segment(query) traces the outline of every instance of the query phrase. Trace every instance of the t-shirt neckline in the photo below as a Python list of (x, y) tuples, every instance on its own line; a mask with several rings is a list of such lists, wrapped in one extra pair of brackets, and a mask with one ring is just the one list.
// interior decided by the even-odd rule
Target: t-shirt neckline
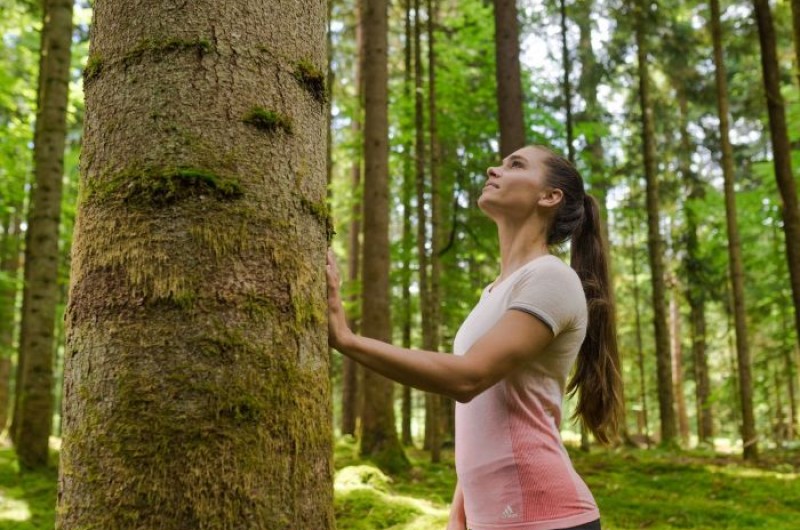
[(510, 274), (504, 279), (497, 283), (497, 279), (485, 288), (486, 294), (492, 294), (496, 292), (502, 285), (508, 284), (509, 280), (513, 279), (518, 273), (540, 259), (548, 257), (556, 257), (552, 254), (548, 253), (536, 257), (520, 266), (514, 271)]

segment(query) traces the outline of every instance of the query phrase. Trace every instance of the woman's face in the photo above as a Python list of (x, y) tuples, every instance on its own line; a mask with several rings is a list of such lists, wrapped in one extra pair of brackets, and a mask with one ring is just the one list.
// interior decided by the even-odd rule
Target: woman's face
[(527, 219), (540, 207), (540, 203), (549, 188), (546, 184), (546, 167), (545, 162), (549, 154), (544, 150), (528, 146), (520, 149), (505, 158), (500, 166), (487, 168), (487, 181), (478, 200), (478, 207), (491, 218), (495, 220), (500, 217)]

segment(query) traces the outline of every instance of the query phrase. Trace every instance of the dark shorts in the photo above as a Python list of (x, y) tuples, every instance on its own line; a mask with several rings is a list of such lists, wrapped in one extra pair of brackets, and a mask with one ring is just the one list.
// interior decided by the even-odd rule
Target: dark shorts
[(598, 518), (597, 520), (587, 523), (580, 525), (562, 529), (560, 530), (601, 530), (600, 520)]

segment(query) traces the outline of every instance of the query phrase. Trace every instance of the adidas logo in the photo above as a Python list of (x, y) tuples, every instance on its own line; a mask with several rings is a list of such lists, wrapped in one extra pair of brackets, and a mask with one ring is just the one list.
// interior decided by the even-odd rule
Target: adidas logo
[(503, 512), (502, 511), (501, 517), (504, 519), (508, 519), (515, 518), (519, 516), (519, 514), (515, 513), (513, 509), (510, 505), (507, 505)]

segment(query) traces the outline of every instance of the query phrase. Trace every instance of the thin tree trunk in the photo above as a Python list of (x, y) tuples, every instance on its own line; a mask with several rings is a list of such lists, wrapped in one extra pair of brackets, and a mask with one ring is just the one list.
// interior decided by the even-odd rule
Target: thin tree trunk
[(572, 100), (572, 89), (570, 81), (571, 63), (567, 40), (567, 10), (565, 0), (560, 0), (560, 16), (561, 32), (562, 58), (563, 78), (562, 85), (565, 104), (564, 104), (566, 116), (566, 131), (567, 135), (566, 139), (567, 145), (568, 158), (574, 165), (575, 161), (575, 151), (573, 133)]
[[(797, 409), (797, 402), (795, 381), (796, 379), (797, 369), (793, 362), (792, 353), (793, 346), (788, 339), (790, 335), (788, 318), (785, 310), (781, 310), (782, 330), (782, 342), (781, 347), (783, 354), (789, 401), (790, 413), (787, 436), (787, 440), (794, 440), (796, 433), (798, 416)], [(778, 235), (778, 228), (774, 222), (772, 228), (773, 255), (780, 260), (780, 243)], [(782, 295), (779, 302), (781, 309), (785, 307), (788, 302)]]
[(10, 279), (9, 285), (0, 292), (0, 432), (3, 431), (8, 421), (8, 414), (10, 399), (11, 353), (14, 349), (15, 320), (17, 293), (17, 281), (20, 264), (21, 237), (20, 230), (21, 212), (17, 209), (7, 217), (4, 226), (3, 256), (0, 268)]
[(679, 431), (682, 445), (687, 448), (689, 441), (689, 424), (685, 401), (683, 393), (683, 357), (681, 325), (681, 317), (678, 302), (679, 291), (678, 287), (677, 280), (673, 279), (673, 287), (670, 298), (670, 335), (673, 381), (673, 391), (675, 395), (678, 418)]
[[(425, 170), (426, 158), (424, 106), (423, 93), (423, 65), (421, 41), (422, 27), (420, 0), (414, 0), (415, 19), (414, 27), (415, 115), (415, 152), (416, 174), (417, 228), (417, 247), (419, 274), (419, 293), (423, 349), (432, 349), (432, 310), (430, 298), (429, 273), (429, 260), (427, 248), (427, 214), (425, 209), (426, 197), (426, 185)], [(431, 451), (434, 432), (432, 402), (433, 395), (425, 393), (425, 430), (423, 448)]]
[(653, 118), (649, 90), (649, 77), (647, 53), (645, 46), (645, 37), (648, 33), (646, 26), (646, 17), (650, 10), (644, 7), (649, 5), (649, 0), (636, 0), (636, 40), (638, 60), (639, 97), (642, 125), (643, 153), (646, 184), (646, 200), (648, 220), (648, 249), (651, 272), (654, 335), (656, 348), (657, 376), (661, 432), (661, 443), (665, 445), (673, 444), (676, 436), (676, 428), (668, 330), (666, 310), (666, 292), (664, 278), (663, 250), (664, 245), (660, 231), (660, 215), (658, 183)]
[(758, 454), (757, 437), (753, 408), (750, 354), (747, 333), (744, 291), (744, 278), (738, 227), (734, 185), (734, 173), (732, 148), (729, 138), (729, 116), (726, 67), (724, 61), (720, 20), (719, 0), (711, 0), (711, 29), (714, 52), (715, 71), (723, 170), (729, 259), (729, 271), (731, 282), (733, 301), (733, 312), (735, 324), (736, 347), (739, 375), (738, 379), (742, 413), (742, 436), (745, 460), (755, 460)]
[[(437, 124), (435, 30), (438, 6), (434, 0), (427, 0), (428, 70), (428, 116), (429, 122), (431, 205), (431, 278), (429, 298), (431, 322), (429, 326), (430, 340), (429, 351), (439, 351), (439, 332), (441, 316), (441, 259), (438, 253), (441, 246), (441, 190), (439, 174), (440, 152)], [(431, 395), (432, 432), (431, 437), (431, 462), (438, 463), (441, 459), (442, 434), (444, 421), (442, 396)]]
[(63, 158), (66, 136), (66, 111), (68, 96), (73, 4), (71, 0), (45, 0), (43, 7), (43, 20), (38, 105), (34, 139), (34, 163), (35, 179), (27, 222), (22, 316), (21, 327), (25, 330), (21, 337), (19, 356), (24, 359), (24, 369), (18, 382), (18, 412), (17, 431), (14, 437), (21, 468), (38, 468), (46, 466), (48, 461), (48, 445), (53, 413), (53, 337), (58, 296), (58, 249), (63, 171)]
[(793, 28), (793, 37), (795, 56), (795, 74), (798, 79), (798, 87), (800, 87), (800, 0), (791, 0), (791, 5)]
[(631, 233), (631, 245), (632, 254), (631, 258), (632, 268), (632, 278), (634, 301), (636, 333), (637, 355), (637, 362), (639, 374), (639, 387), (640, 399), (642, 410), (642, 424), (646, 444), (649, 449), (651, 447), (650, 437), (645, 372), (645, 362), (642, 335), (641, 331), (640, 296), (638, 282), (638, 262), (635, 232), (637, 221), (634, 217), (631, 217), (630, 225)]
[[(365, 336), (391, 343), (392, 333), (390, 311), (389, 271), (390, 265), (389, 230), (388, 117), (388, 67), (387, 62), (388, 34), (388, 8), (386, 0), (372, 0), (364, 4), (363, 28), (364, 42), (364, 91), (365, 95), (364, 142), (365, 174), (364, 185), (364, 229), (362, 291), (362, 332)], [(363, 394), (361, 455), (372, 459), (381, 467), (392, 473), (407, 468), (408, 463), (397, 435), (395, 420), (392, 382), (372, 371), (364, 369)]]
[(772, 145), (775, 176), (782, 201), (781, 211), (785, 236), (786, 254), (792, 291), (795, 320), (796, 340), (800, 346), (800, 209), (797, 189), (791, 166), (791, 148), (788, 136), (784, 104), (780, 84), (780, 73), (777, 55), (777, 45), (772, 16), (768, 0), (753, 0), (760, 39), (762, 68)]
[[(411, 282), (411, 265), (413, 236), (412, 229), (412, 211), (411, 206), (413, 179), (411, 161), (412, 143), (410, 139), (404, 143), (402, 197), (403, 205), (402, 252), (403, 258), (402, 305), (403, 309), (402, 332), (403, 348), (411, 348), (411, 339), (412, 319), (410, 286)], [(412, 55), (413, 49), (411, 15), (411, 0), (404, 0), (405, 24), (403, 96), (408, 102), (411, 98), (412, 82)], [(404, 385), (402, 397), (402, 413), (401, 424), (402, 442), (404, 446), (413, 446), (413, 440), (411, 428), (412, 422), (412, 388)]]
[(688, 131), (688, 103), (683, 79), (674, 79), (678, 96), (680, 115), (680, 132), (681, 152), (679, 165), (682, 180), (688, 192), (687, 203), (684, 209), (686, 221), (686, 250), (684, 262), (687, 273), (686, 296), (690, 309), (690, 322), (697, 425), (698, 440), (700, 444), (713, 443), (713, 422), (710, 399), (710, 387), (706, 354), (706, 331), (704, 279), (702, 273), (703, 261), (699, 254), (698, 224), (695, 204), (705, 196), (705, 192), (702, 181), (691, 171), (691, 155), (694, 150)]
[(777, 368), (773, 367), (771, 369), (774, 383), (775, 403), (774, 425), (773, 429), (774, 441), (777, 448), (782, 448), (785, 441), (788, 437), (787, 434), (788, 430), (785, 421), (786, 419), (784, 414), (782, 398), (782, 385)]
[(520, 62), (519, 35), (516, 0), (494, 0), (495, 38), (497, 98), (498, 105), (500, 137), (500, 155), (504, 157), (525, 145), (525, 134)]
[(64, 418), (56, 528), (141, 529), (244, 528), (255, 530), (333, 529), (331, 396), (327, 338), (324, 262), (330, 223), (326, 207), (325, 2), (235, 0), (228, 2), (191, 2), (178, 9), (170, 2), (95, 2), (86, 81), (86, 122), (81, 161), (81, 191), (72, 254), (71, 282), (66, 324)]
[[(358, 285), (360, 276), (361, 240), (362, 231), (361, 222), (363, 206), (361, 176), (361, 156), (355, 156), (351, 168), (351, 185), (354, 192), (348, 242), (348, 280), (351, 286)], [(359, 392), (360, 368), (355, 361), (345, 356), (343, 360), (342, 413), (342, 434), (355, 435), (360, 407)], [(351, 128), (354, 140), (359, 140), (361, 133), (361, 111), (363, 102), (364, 90), (362, 75), (364, 55), (362, 26), (361, 21), (364, 0), (357, 0), (356, 17), (356, 41), (357, 57), (355, 63), (354, 83), (356, 87), (357, 101)], [(354, 332), (358, 332), (360, 322), (356, 313), (349, 316), (349, 325)], [(354, 290), (350, 299), (352, 305), (356, 306), (360, 293)]]

